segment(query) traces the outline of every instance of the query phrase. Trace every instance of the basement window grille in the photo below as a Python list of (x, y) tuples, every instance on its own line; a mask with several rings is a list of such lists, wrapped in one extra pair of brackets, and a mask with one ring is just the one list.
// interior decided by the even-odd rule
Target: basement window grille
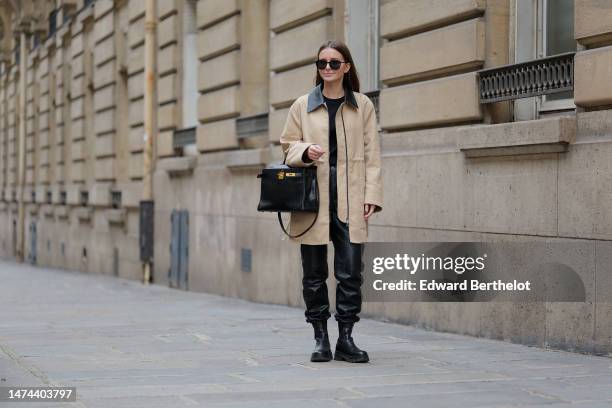
[(526, 62), (488, 69), (478, 71), (478, 77), (480, 100), (480, 104), (531, 97), (541, 95), (546, 95), (573, 90), (574, 82), (574, 59), (575, 51)]
[(252, 271), (252, 250), (249, 248), (241, 248), (241, 271), (243, 272), (247, 272), (247, 273)]

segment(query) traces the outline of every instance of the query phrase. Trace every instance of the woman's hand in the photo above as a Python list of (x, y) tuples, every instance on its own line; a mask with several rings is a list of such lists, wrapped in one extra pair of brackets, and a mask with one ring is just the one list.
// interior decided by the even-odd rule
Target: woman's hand
[(308, 147), (307, 152), (307, 157), (312, 160), (315, 161), (319, 159), (323, 154), (324, 152), (323, 148), (319, 145), (315, 144)]
[(373, 214), (377, 206), (373, 204), (365, 203), (364, 206), (364, 219), (367, 221), (369, 217)]

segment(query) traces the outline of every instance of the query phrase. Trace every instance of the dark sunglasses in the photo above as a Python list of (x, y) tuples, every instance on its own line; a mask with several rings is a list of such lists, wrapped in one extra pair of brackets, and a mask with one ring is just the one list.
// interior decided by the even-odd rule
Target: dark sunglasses
[(317, 68), (321, 70), (325, 69), (328, 64), (332, 70), (338, 70), (340, 67), (342, 63), (346, 63), (347, 62), (332, 59), (329, 62), (325, 60), (320, 59), (320, 60), (315, 61)]

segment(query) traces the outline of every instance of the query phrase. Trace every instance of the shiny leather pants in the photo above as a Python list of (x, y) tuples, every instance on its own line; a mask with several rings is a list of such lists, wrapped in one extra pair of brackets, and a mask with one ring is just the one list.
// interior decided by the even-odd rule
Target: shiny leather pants
[[(337, 281), (336, 294), (336, 308), (335, 319), (340, 322), (356, 322), (360, 319), (358, 315), (361, 310), (362, 299), (361, 286), (363, 282), (363, 256), (364, 244), (350, 243), (348, 225), (337, 218), (337, 200), (336, 169), (332, 166), (330, 170), (330, 233), (334, 249), (334, 275)], [(308, 245), (302, 244), (300, 248), (303, 271), (303, 295), (306, 306), (306, 321), (310, 323), (317, 320), (326, 320), (330, 317), (328, 293), (326, 281), (328, 277), (327, 250), (327, 245)], [(352, 211), (364, 211), (356, 208)]]

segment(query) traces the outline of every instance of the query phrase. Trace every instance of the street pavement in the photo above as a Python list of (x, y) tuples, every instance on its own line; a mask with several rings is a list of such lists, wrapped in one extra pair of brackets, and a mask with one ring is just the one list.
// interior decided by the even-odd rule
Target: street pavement
[[(309, 358), (313, 343), (312, 328), (304, 321), (303, 309), (255, 303), (214, 295), (188, 292), (96, 274), (65, 271), (0, 261), (0, 386), (76, 386), (77, 401), (70, 403), (0, 402), (0, 407), (90, 407), (94, 408), (143, 407), (151, 408), (204, 407), (291, 407), (416, 407), (420, 408), (481, 407), (579, 408), (612, 407), (612, 358), (557, 351), (459, 335), (433, 332), (413, 327), (363, 318), (356, 326), (354, 336), (357, 344), (369, 352), (371, 363), (355, 364), (344, 362), (310, 363)], [(329, 321), (332, 346), (338, 336), (333, 318)]]

